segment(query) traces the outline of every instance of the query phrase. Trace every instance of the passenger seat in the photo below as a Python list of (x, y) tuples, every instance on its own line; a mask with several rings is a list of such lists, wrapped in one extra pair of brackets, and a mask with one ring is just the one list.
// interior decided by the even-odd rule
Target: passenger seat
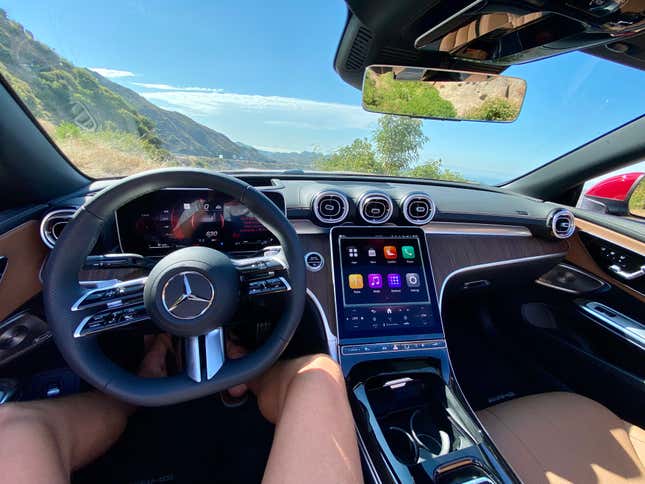
[(625, 422), (601, 404), (582, 396), (573, 393), (557, 392), (529, 396), (502, 403), (478, 412), (479, 419), (506, 460), (525, 483), (645, 483), (645, 430)]

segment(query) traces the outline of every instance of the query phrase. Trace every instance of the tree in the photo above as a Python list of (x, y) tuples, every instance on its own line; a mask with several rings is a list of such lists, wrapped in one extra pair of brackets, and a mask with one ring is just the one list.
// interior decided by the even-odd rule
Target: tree
[(468, 180), (461, 175), (461, 174), (442, 167), (442, 159), (432, 160), (420, 165), (416, 166), (404, 173), (405, 176), (416, 178), (455, 181), (464, 182)]
[(379, 169), (371, 143), (366, 139), (355, 139), (352, 144), (340, 148), (330, 155), (324, 157), (315, 162), (314, 166), (318, 169), (326, 171), (350, 171), (366, 173), (378, 173)]
[(442, 167), (442, 160), (434, 160), (418, 165), (419, 154), (423, 146), (428, 140), (421, 130), (421, 121), (416, 119), (385, 115), (379, 119), (377, 128), (373, 132), (374, 145), (366, 138), (354, 140), (352, 144), (340, 148), (331, 154), (322, 157), (313, 164), (317, 169), (327, 171), (345, 171), (365, 173), (374, 173), (432, 179), (440, 179), (454, 181), (468, 181), (458, 173)]
[(377, 128), (374, 133), (373, 138), (376, 146), (377, 158), (382, 174), (395, 175), (405, 170), (418, 160), (420, 151), (428, 139), (423, 133), (421, 120), (412, 118), (387, 115), (379, 117)]

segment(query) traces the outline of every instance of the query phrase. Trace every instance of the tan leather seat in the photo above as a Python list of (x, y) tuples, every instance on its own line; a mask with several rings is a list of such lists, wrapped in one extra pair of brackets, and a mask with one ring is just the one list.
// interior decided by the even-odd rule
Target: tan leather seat
[(525, 397), (499, 404), (476, 413), (480, 420), (502, 454), (518, 475), (526, 483), (628, 483), (645, 482), (645, 431), (622, 420), (601, 404), (580, 395), (558, 392)]

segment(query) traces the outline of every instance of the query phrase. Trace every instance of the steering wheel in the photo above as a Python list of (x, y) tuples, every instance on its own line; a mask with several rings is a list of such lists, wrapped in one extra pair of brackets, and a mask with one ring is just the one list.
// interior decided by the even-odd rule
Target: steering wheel
[[(161, 169), (129, 177), (103, 190), (79, 209), (58, 240), (46, 264), (43, 292), (46, 315), (55, 343), (72, 370), (98, 389), (130, 403), (147, 406), (167, 405), (202, 397), (248, 381), (267, 369), (278, 359), (296, 330), (304, 309), (306, 283), (303, 255), (297, 234), (283, 212), (262, 193), (239, 179), (201, 169)], [(157, 263), (147, 277), (105, 288), (86, 289), (80, 285), (78, 275), (106, 223), (120, 206), (149, 192), (178, 186), (188, 188), (209, 188), (220, 192), (245, 205), (279, 241), (281, 249), (256, 258), (232, 259), (219, 251), (205, 247), (189, 247), (172, 252)], [(123, 326), (140, 324), (149, 318), (164, 332), (184, 338), (184, 369), (182, 373), (165, 378), (142, 378), (120, 367), (105, 355), (99, 347), (97, 336)], [(268, 339), (256, 350), (239, 359), (226, 360), (224, 328), (239, 306), (255, 296), (279, 293), (285, 296), (284, 309)]]

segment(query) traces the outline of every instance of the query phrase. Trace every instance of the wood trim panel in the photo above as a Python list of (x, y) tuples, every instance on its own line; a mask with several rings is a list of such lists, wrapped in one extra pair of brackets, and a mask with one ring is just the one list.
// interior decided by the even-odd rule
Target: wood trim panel
[(435, 283), (439, 290), (447, 277), (454, 271), (465, 267), (550, 254), (567, 253), (568, 245), (565, 241), (540, 239), (535, 237), (475, 236), (460, 236), (450, 235), (428, 234), (426, 237), (429, 249)]
[(642, 255), (645, 255), (645, 243), (634, 239), (609, 229), (579, 218), (575, 218), (575, 223), (577, 228), (582, 231), (610, 242)]
[(299, 236), (304, 253), (313, 252), (319, 252), (323, 257), (325, 262), (323, 268), (317, 272), (306, 271), (307, 286), (316, 296), (325, 312), (332, 333), (337, 336), (337, 327), (334, 291), (333, 287), (332, 262), (331, 251), (328, 232), (323, 234), (299, 234)]
[[(569, 244), (569, 249), (566, 260), (594, 275), (605, 281), (615, 287), (623, 290), (640, 301), (645, 303), (645, 296), (607, 274), (595, 261), (589, 253), (580, 238), (577, 232), (568, 240)], [(609, 241), (619, 245), (614, 239), (608, 239)], [(605, 238), (594, 232), (593, 235)]]
[[(550, 254), (565, 253), (568, 249), (568, 245), (565, 241), (540, 239), (533, 237), (526, 237), (483, 235), (427, 234), (427, 238), (436, 287), (439, 289), (449, 274), (464, 267), (488, 263)], [(307, 286), (318, 298), (329, 322), (331, 331), (337, 336), (337, 326), (333, 285), (331, 248), (328, 234), (301, 234), (300, 239), (304, 253), (313, 251), (321, 253), (325, 260), (325, 266), (318, 272), (307, 272)]]
[(0, 283), (0, 320), (4, 319), (23, 304), (41, 291), (41, 283), (39, 277), (40, 270), (49, 249), (41, 241), (38, 221), (29, 221), (0, 236), (0, 255), (7, 257), (8, 261), (6, 271)]

